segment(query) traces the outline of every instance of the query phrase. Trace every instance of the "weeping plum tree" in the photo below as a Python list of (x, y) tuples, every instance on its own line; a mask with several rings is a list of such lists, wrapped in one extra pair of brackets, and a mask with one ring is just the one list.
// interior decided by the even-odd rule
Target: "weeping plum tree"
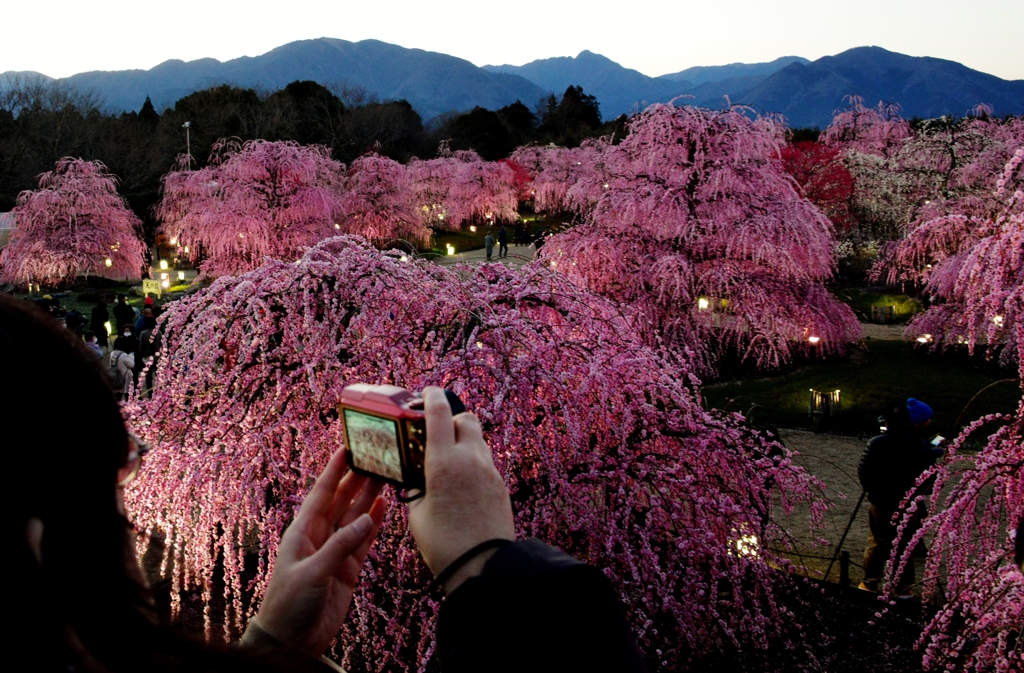
[(431, 232), (416, 212), (409, 174), (405, 166), (389, 158), (370, 153), (357, 159), (351, 164), (344, 182), (344, 189), (341, 200), (345, 221), (339, 226), (343, 233), (357, 234), (375, 242), (384, 244), (397, 240), (407, 241), (418, 247), (427, 246)]
[(603, 190), (608, 189), (605, 167), (605, 156), (614, 149), (608, 138), (596, 138), (583, 141), (579, 147), (573, 149), (551, 145), (547, 146), (530, 145), (519, 148), (511, 155), (511, 159), (528, 171), (533, 178), (530, 193), (535, 211), (554, 215), (570, 213), (582, 216), (591, 211)]
[(330, 158), (330, 150), (321, 146), (304, 146), (288, 141), (274, 142), (255, 140), (241, 144), (230, 139), (214, 144), (208, 167), (192, 172), (185, 165), (163, 177), (163, 198), (155, 211), (164, 231), (180, 248), (179, 255), (197, 261), (204, 277), (212, 277), (246, 272), (259, 267), (267, 256), (294, 262), (307, 247), (338, 233), (336, 225), (342, 218), (341, 190), (344, 179), (344, 166)]
[[(1020, 166), (1024, 149), (1024, 120), (977, 119), (963, 122), (964, 129), (944, 132), (970, 136), (942, 149), (938, 140), (931, 140), (936, 155), (929, 163), (941, 177), (941, 184), (919, 208), (915, 219), (908, 223), (906, 237), (885, 247), (872, 273), (890, 283), (905, 280), (924, 285), (924, 292), (932, 298), (928, 310), (914, 318), (906, 329), (909, 336), (926, 338), (937, 348), (960, 344), (986, 343), (990, 354), (1012, 341), (1014, 324), (1021, 319), (1017, 313), (1005, 314), (1004, 308), (1015, 309), (1004, 301), (1021, 281), (1019, 210)], [(1012, 347), (1003, 351), (1006, 358), (1012, 359), (1017, 351)]]
[(459, 229), (468, 221), (487, 222), (509, 222), (516, 218), (520, 191), (526, 174), (522, 169), (519, 173), (507, 162), (486, 162), (474, 151), (448, 151), (446, 144), (442, 144), (439, 157), (427, 161), (413, 160), (408, 167), (412, 206), (423, 226), (442, 229)]
[[(753, 434), (735, 417), (704, 411), (697, 392), (640, 340), (612, 303), (588, 293), (542, 265), (515, 272), (499, 266), (447, 268), (374, 250), (358, 238), (341, 237), (322, 242), (295, 264), (270, 261), (256, 273), (218, 279), (211, 287), (172, 304), (162, 325), (164, 347), (175, 356), (160, 360), (152, 400), (135, 400), (129, 408), (131, 426), (156, 445), (126, 496), (132, 518), (141, 530), (163, 532), (173, 564), (173, 597), (185, 589), (201, 587), (209, 607), (215, 570), (222, 564), (229, 623), (240, 627), (264, 591), (283, 529), (342, 437), (336, 407), (342, 386), (357, 382), (390, 383), (415, 389), (430, 384), (451, 388), (480, 416), (497, 465), (511, 490), (519, 535), (540, 537), (605, 570), (622, 595), (639, 642), (653, 668), (676, 665), (715, 648), (764, 649), (771, 639), (788, 638), (795, 621), (779, 603), (777, 567), (787, 565), (773, 550), (785, 547), (785, 533), (774, 522), (775, 509), (810, 499), (818, 515), (823, 505), (811, 494), (818, 484), (791, 460), (786, 448)], [(431, 579), (409, 537), (403, 507), (393, 506), (370, 558), (350, 616), (339, 637), (339, 654), (348, 670), (424, 670), (433, 650), (433, 621), (439, 598), (424, 591)], [(250, 550), (255, 576), (243, 575), (243, 550)]]
[(542, 250), (541, 261), (635, 311), (636, 324), (649, 344), (663, 343), (677, 354), (690, 353), (701, 372), (712, 372), (720, 356), (731, 351), (763, 368), (777, 367), (807, 349), (836, 353), (859, 336), (859, 326), (851, 310), (831, 296), (824, 286), (834, 269), (832, 225), (820, 210), (799, 194), (779, 159), (784, 129), (773, 119), (750, 120), (738, 110), (716, 111), (656, 104), (634, 119), (624, 142), (605, 151), (600, 198), (583, 223), (551, 239)]
[[(932, 513), (910, 540), (907, 555), (890, 559), (890, 577), (896, 577), (905, 564), (914, 563), (910, 555), (918, 542), (931, 537), (923, 581), (924, 598), (943, 605), (929, 622), (918, 644), (924, 649), (923, 663), (926, 670), (1019, 671), (1024, 661), (1024, 575), (1014, 562), (1014, 529), (1024, 518), (1024, 399), (1015, 414), (986, 416), (969, 425), (949, 446), (946, 460), (921, 476), (919, 483), (935, 477), (933, 494), (908, 505), (908, 517), (925, 502)], [(960, 216), (950, 215), (925, 224), (910, 234), (908, 245), (919, 246), (935, 240), (958, 240), (957, 250), (937, 263), (928, 284), (946, 303), (930, 309), (920, 321), (958, 335), (972, 348), (979, 342), (1002, 343), (1016, 354), (1020, 384), (1024, 385), (1024, 149), (1017, 149), (1003, 170), (995, 174), (992, 198), (983, 209), (972, 201), (963, 204)], [(977, 454), (963, 451), (967, 442), (994, 423), (999, 426)]]
[(142, 224), (117, 192), (117, 178), (109, 173), (101, 162), (70, 158), (58, 160), (53, 171), (39, 175), (39, 189), (22, 192), (13, 211), (16, 227), (7, 246), (0, 253), (0, 282), (24, 286), (30, 283), (57, 285), (69, 283), (79, 276), (97, 276), (120, 279), (139, 280), (146, 258), (146, 248), (141, 239)]
[(478, 159), (473, 161), (464, 161), (455, 167), (450, 193), (454, 211), (459, 221), (475, 220), (490, 223), (512, 222), (518, 215), (519, 187), (516, 173), (510, 165), (504, 162), (488, 162)]

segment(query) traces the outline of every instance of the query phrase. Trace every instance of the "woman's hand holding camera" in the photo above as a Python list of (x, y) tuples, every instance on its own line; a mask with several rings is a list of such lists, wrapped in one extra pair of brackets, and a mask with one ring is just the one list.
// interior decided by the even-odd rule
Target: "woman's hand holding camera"
[[(493, 539), (515, 540), (515, 529), (510, 499), (507, 489), (494, 464), (491, 452), (484, 438), (479, 420), (473, 413), (461, 413), (453, 419), (450, 406), (442, 389), (428, 386), (423, 393), (427, 432), (427, 447), (424, 458), (426, 492), (424, 497), (409, 504), (409, 526), (422, 557), (435, 576), (466, 552), (482, 542)], [(444, 589), (448, 595), (467, 579), (480, 573), (485, 562), (496, 551), (491, 549), (470, 560), (445, 582)]]

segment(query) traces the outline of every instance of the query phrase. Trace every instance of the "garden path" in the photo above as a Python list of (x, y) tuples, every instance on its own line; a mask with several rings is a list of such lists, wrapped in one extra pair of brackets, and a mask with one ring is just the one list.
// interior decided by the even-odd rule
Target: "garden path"
[(449, 256), (441, 256), (434, 258), (434, 262), (445, 266), (459, 263), (476, 264), (501, 263), (512, 268), (518, 269), (533, 260), (536, 254), (536, 249), (533, 245), (525, 246), (510, 245), (508, 257), (498, 260), (496, 250), (491, 262), (487, 262), (485, 249), (477, 249)]
[[(826, 483), (827, 489), (824, 495), (833, 502), (824, 520), (825, 530), (810, 535), (805, 526), (807, 511), (805, 507), (798, 508), (788, 516), (780, 516), (780, 523), (791, 530), (798, 548), (804, 555), (795, 554), (789, 555), (794, 562), (806, 566), (810, 576), (820, 578), (827, 568), (860, 497), (861, 489), (857, 476), (857, 468), (867, 440), (863, 438), (835, 435), (799, 430), (781, 429), (780, 434), (784, 445), (800, 454), (793, 460)], [(861, 505), (842, 547), (851, 553), (850, 580), (854, 588), (863, 580), (862, 557), (867, 541), (869, 503), (865, 500)], [(826, 580), (838, 583), (840, 575), (838, 556)], [(815, 545), (812, 541), (819, 537), (830, 540), (829, 546)], [(917, 559), (917, 579), (921, 578), (922, 561)]]

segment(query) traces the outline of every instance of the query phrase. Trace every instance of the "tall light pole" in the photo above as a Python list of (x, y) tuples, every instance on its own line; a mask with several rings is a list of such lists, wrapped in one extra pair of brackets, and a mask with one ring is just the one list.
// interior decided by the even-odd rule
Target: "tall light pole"
[(191, 121), (186, 121), (183, 125), (186, 131), (186, 141), (188, 161), (188, 171), (191, 167), (191, 159), (192, 161), (190, 150), (190, 131)]

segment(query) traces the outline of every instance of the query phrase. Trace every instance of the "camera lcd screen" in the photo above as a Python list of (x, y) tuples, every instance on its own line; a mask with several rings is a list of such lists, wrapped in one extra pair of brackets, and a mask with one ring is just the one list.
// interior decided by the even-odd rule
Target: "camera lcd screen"
[(354, 467), (400, 482), (403, 478), (397, 421), (364, 413), (351, 409), (344, 409), (345, 427), (349, 449)]

